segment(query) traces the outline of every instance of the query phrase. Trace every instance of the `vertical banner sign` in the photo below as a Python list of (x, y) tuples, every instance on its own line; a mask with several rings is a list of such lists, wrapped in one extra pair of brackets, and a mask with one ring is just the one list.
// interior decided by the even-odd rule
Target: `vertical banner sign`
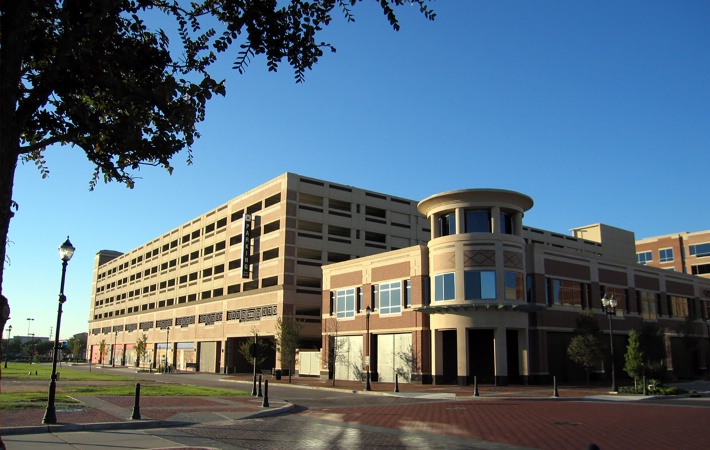
[(251, 232), (251, 228), (252, 216), (249, 214), (245, 214), (243, 217), (242, 232), (242, 278), (250, 278), (250, 262)]

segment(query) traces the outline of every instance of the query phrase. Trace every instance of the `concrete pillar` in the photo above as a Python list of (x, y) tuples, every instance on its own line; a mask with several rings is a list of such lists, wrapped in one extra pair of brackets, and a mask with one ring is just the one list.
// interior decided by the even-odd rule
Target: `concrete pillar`
[(431, 346), (432, 350), (432, 354), (431, 358), (432, 362), (432, 374), (434, 379), (434, 383), (437, 384), (443, 374), (443, 339), (441, 330), (435, 330), (431, 334), (432, 344)]
[(468, 338), (468, 333), (466, 329), (460, 327), (456, 329), (457, 335), (457, 381), (459, 385), (467, 385), (469, 364), (468, 359), (468, 349), (469, 345)]
[(516, 212), (513, 217), (514, 222), (513, 226), (514, 226), (513, 234), (517, 236), (522, 236), (522, 232), (523, 224), (522, 219), (524, 214), (520, 212)]
[(529, 364), (529, 350), (528, 333), (526, 329), (521, 329), (523, 330), (518, 330), (518, 353), (520, 373), (523, 384), (527, 385), (529, 382), (530, 369)]
[(495, 366), (495, 375), (496, 385), (500, 385), (504, 386), (508, 384), (507, 348), (506, 329), (504, 326), (500, 326), (495, 329), (494, 340)]
[(463, 208), (456, 208), (455, 210), (456, 226), (456, 234), (461, 234), (465, 233), (465, 212)]
[(490, 212), (491, 216), (491, 234), (500, 234), (500, 208), (501, 207), (497, 206), (492, 207)]

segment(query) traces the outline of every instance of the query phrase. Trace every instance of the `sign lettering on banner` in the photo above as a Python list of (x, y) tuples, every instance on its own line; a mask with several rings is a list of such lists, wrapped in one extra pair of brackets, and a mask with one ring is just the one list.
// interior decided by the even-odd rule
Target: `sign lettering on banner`
[(249, 214), (245, 214), (243, 217), (242, 230), (242, 278), (250, 278), (250, 259), (251, 237), (251, 228), (252, 216)]

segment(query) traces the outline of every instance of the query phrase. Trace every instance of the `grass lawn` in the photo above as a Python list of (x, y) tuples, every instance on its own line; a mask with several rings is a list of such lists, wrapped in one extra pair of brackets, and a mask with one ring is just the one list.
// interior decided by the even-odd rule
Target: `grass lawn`
[[(248, 394), (242, 391), (185, 385), (136, 379), (129, 377), (113, 375), (95, 371), (76, 370), (66, 366), (56, 369), (59, 374), (56, 390), (56, 405), (58, 409), (75, 407), (79, 402), (71, 397), (84, 395), (105, 396), (133, 396), (135, 392), (135, 385), (138, 380), (141, 385), (141, 396), (243, 396)], [(43, 365), (23, 363), (10, 363), (6, 369), (2, 369), (2, 389), (0, 393), (0, 410), (41, 408), (46, 406), (51, 375), (51, 365)]]

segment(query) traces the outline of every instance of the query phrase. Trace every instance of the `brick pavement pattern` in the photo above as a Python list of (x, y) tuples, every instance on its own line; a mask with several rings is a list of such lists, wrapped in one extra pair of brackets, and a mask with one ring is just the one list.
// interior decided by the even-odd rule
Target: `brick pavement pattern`
[(503, 400), (473, 399), (448, 402), (436, 402), (402, 406), (382, 406), (362, 408), (329, 408), (325, 410), (311, 409), (300, 414), (308, 417), (339, 422), (433, 433), (542, 449), (585, 449), (591, 442), (603, 449), (661, 449), (706, 450), (710, 441), (710, 409), (682, 406), (668, 406), (628, 403), (552, 400)]

